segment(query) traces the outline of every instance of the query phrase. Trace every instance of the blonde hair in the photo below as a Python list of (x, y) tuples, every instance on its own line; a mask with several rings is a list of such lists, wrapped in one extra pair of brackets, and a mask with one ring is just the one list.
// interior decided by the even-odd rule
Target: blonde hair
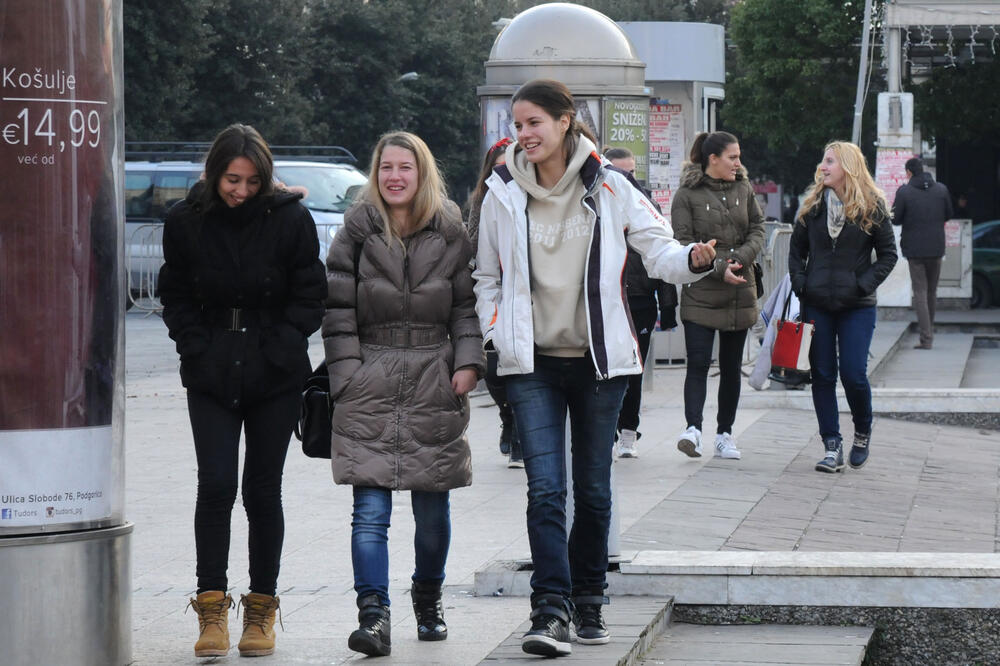
[[(858, 224), (864, 232), (870, 234), (873, 227), (878, 225), (888, 214), (889, 206), (884, 192), (878, 187), (869, 171), (863, 154), (858, 146), (850, 142), (834, 141), (825, 146), (824, 153), (832, 150), (845, 174), (845, 181), (842, 200), (844, 207), (845, 218)], [(804, 217), (821, 204), (825, 190), (821, 168), (822, 163), (816, 167), (813, 183), (808, 190), (797, 218), (804, 224)]]
[(391, 239), (400, 238), (401, 234), (398, 224), (389, 213), (389, 209), (379, 190), (378, 183), (378, 170), (384, 150), (388, 146), (395, 146), (410, 151), (415, 157), (418, 179), (417, 190), (411, 203), (412, 218), (416, 221), (415, 230), (424, 229), (435, 215), (441, 212), (447, 199), (446, 189), (431, 151), (423, 140), (410, 132), (394, 131), (383, 135), (378, 141), (372, 155), (368, 181), (361, 194), (362, 199), (372, 204), (379, 213), (386, 235)]

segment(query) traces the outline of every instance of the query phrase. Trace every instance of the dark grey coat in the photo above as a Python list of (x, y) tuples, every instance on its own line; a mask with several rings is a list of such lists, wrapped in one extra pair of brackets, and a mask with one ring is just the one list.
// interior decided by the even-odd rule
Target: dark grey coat
[(469, 419), (468, 397), (455, 395), (450, 382), (456, 368), (471, 367), (482, 377), (485, 364), (470, 267), (472, 249), (457, 206), (449, 201), (445, 214), (435, 217), (428, 226), (407, 239), (405, 249), (398, 239), (388, 242), (376, 210), (368, 203), (355, 204), (346, 214), (344, 227), (336, 234), (327, 259), (328, 295), (322, 329), (332, 397), (336, 400), (332, 425), (332, 465), (336, 483), (408, 490), (442, 491), (471, 484), (471, 455), (465, 432)]
[(935, 182), (929, 173), (923, 172), (912, 177), (908, 183), (901, 186), (897, 191), (893, 206), (893, 224), (901, 226), (900, 247), (905, 258), (939, 258), (945, 255), (945, 242), (944, 223), (953, 217), (953, 209), (950, 194), (945, 185)]

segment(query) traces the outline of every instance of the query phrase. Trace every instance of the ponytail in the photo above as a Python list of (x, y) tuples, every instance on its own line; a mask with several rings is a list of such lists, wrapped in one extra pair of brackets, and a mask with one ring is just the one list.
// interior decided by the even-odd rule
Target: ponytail
[(596, 146), (597, 140), (595, 136), (588, 126), (576, 119), (574, 115), (571, 119), (570, 125), (563, 139), (563, 148), (565, 152), (567, 165), (576, 151), (579, 136), (583, 136), (589, 139)]
[(709, 155), (721, 156), (728, 146), (739, 142), (735, 136), (727, 132), (719, 131), (710, 134), (706, 132), (699, 133), (695, 138), (690, 151), (689, 158), (690, 162), (699, 165), (704, 173), (709, 161)]

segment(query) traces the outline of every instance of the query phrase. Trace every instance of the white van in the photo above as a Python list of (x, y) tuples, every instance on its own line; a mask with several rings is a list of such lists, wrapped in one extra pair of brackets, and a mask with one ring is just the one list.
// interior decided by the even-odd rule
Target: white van
[[(194, 161), (143, 161), (125, 162), (125, 239), (129, 294), (128, 307), (139, 299), (153, 300), (155, 310), (156, 280), (163, 258), (161, 242), (163, 221), (167, 212), (173, 204), (185, 197), (192, 186), (201, 178), (204, 164)], [(320, 257), (324, 262), (332, 238), (343, 222), (343, 215), (367, 181), (367, 176), (350, 164), (344, 163), (288, 159), (274, 159), (274, 178), (284, 184), (305, 187), (309, 194), (301, 201), (310, 212), (316, 225), (320, 243)]]

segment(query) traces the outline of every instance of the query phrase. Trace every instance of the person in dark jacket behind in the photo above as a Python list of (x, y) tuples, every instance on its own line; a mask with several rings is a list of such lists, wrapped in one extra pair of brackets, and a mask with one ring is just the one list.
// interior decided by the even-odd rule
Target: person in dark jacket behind
[[(658, 311), (661, 330), (676, 328), (676, 309), (678, 302), (676, 287), (664, 281), (650, 278), (642, 262), (641, 256), (633, 249), (628, 248), (625, 271), (627, 301), (639, 346), (639, 353), (644, 365), (647, 359), (651, 336), (656, 324)], [(639, 429), (643, 374), (629, 375), (628, 383), (617, 425), (618, 437), (616, 453), (620, 458), (638, 458), (637, 440), (641, 437)], [(606, 148), (603, 153), (613, 166), (622, 171), (644, 194), (657, 211), (661, 212), (659, 205), (651, 196), (650, 192), (634, 180), (635, 160), (633, 153), (628, 148)]]
[[(506, 456), (508, 468), (524, 468), (524, 462), (512, 409), (507, 396), (505, 380), (497, 374), (497, 354), (495, 350), (486, 350), (486, 371), (485, 382), (487, 389), (498, 408), (501, 421), (500, 453)], [(485, 154), (476, 187), (470, 195), (467, 204), (467, 227), (474, 254), (478, 246), (478, 235), (481, 206), (487, 190), (486, 182), (496, 166), (505, 162), (505, 148), (513, 142), (510, 138), (504, 137), (497, 141)]]
[(945, 247), (944, 224), (954, 216), (950, 193), (945, 185), (935, 182), (931, 175), (924, 171), (922, 161), (915, 157), (906, 162), (905, 167), (909, 182), (898, 188), (892, 208), (893, 214), (893, 224), (901, 226), (900, 247), (909, 267), (913, 294), (913, 307), (918, 318), (919, 340), (914, 349), (932, 349), (936, 303), (936, 293)]
[(273, 162), (269, 148), (258, 132), (250, 126), (235, 124), (218, 134), (205, 159), (205, 177), (166, 216), (163, 240), (165, 262), (158, 280), (164, 321), (180, 355), (180, 373), (187, 397), (198, 467), (195, 533), (197, 560), (197, 597), (190, 602), (198, 613), (201, 632), (195, 647), (196, 656), (223, 656), (229, 649), (227, 614), (234, 601), (226, 594), (231, 514), (237, 491), (240, 432), (244, 429), (246, 446), (241, 495), (249, 523), (250, 594), (241, 596), (245, 627), (238, 647), (242, 657), (272, 654), (274, 647), (274, 616), (280, 600), (275, 595), (284, 530), (281, 496), (282, 471), (291, 433), (299, 414), (302, 384), (310, 371), (307, 337), (320, 327), (326, 283), (316, 229), (308, 210), (299, 203), (300, 195), (276, 189), (272, 182)]
[(720, 378), (714, 456), (725, 459), (741, 459), (741, 453), (732, 434), (742, 383), (741, 365), (747, 332), (759, 314), (753, 263), (764, 246), (763, 215), (742, 164), (740, 146), (735, 136), (726, 132), (700, 133), (693, 142), (688, 161), (683, 166), (680, 185), (673, 199), (671, 221), (677, 239), (683, 243), (709, 238), (718, 238), (717, 257), (708, 279), (683, 285), (680, 312), (684, 327), (687, 368), (684, 387), (686, 429), (677, 440), (677, 448), (688, 456), (699, 458), (701, 451), (703, 410), (715, 336), (718, 331)]
[(471, 268), (472, 248), (457, 205), (447, 199), (432, 153), (420, 138), (404, 131), (383, 135), (373, 151), (369, 181), (358, 202), (347, 211), (343, 228), (336, 234), (327, 259), (329, 289), (323, 333), (331, 396), (336, 402), (332, 420), (332, 466), (335, 483), (353, 485), (352, 557), (360, 627), (349, 636), (348, 647), (370, 656), (390, 654), (388, 533), (394, 490), (410, 490), (415, 526), (415, 562), (411, 594), (419, 641), (436, 641), (448, 638), (440, 599), (451, 535), (449, 490), (471, 484), (471, 454), (466, 432), (470, 414), (467, 395), (485, 372), (481, 333), (476, 315)]
[[(793, 291), (802, 303), (802, 319), (815, 326), (810, 351), (813, 402), (826, 455), (814, 466), (818, 472), (839, 472), (844, 465), (836, 389), (838, 370), (854, 422), (854, 437), (848, 463), (858, 469), (867, 462), (872, 426), (871, 392), (867, 374), (867, 359), (876, 321), (876, 289), (888, 276), (898, 259), (885, 195), (876, 185), (867, 168), (864, 156), (856, 145), (848, 142), (833, 142), (828, 145), (798, 214), (790, 243), (788, 265)], [(874, 249), (876, 260), (870, 258)]]

